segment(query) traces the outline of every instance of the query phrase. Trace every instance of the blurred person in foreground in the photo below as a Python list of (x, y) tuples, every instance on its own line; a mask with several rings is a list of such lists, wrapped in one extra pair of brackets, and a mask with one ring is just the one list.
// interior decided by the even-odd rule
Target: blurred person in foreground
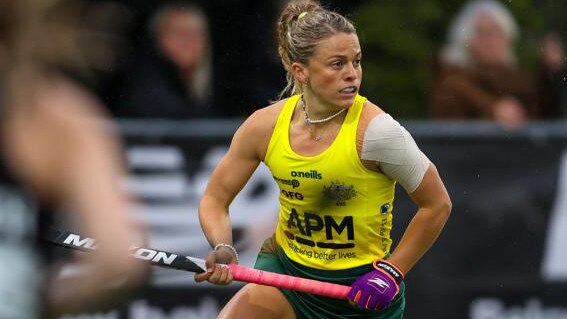
[(472, 0), (465, 5), (450, 27), (448, 34), (448, 41), (433, 65), (433, 89), (431, 97), (431, 117), (438, 119), (494, 120), (508, 128), (520, 127), (530, 119), (536, 116), (536, 107), (537, 99), (535, 87), (528, 75), (517, 62), (513, 44), (519, 35), (518, 27), (513, 17), (504, 5), (494, 0)]
[(542, 39), (541, 48), (541, 55), (538, 78), (539, 92), (539, 113), (542, 119), (567, 119), (567, 57), (565, 54), (564, 46), (559, 33), (555, 32), (550, 32)]
[[(292, 94), (253, 113), (238, 129), (226, 154), (214, 170), (199, 205), (199, 218), (205, 235), (213, 249), (206, 259), (208, 272), (195, 275), (195, 279), (222, 285), (230, 283), (233, 278), (228, 268), (218, 264), (238, 263), (238, 255), (233, 246), (229, 206), (262, 161), (269, 168), (281, 192), (279, 197), (280, 211), (275, 234), (264, 242), (255, 264), (258, 269), (352, 286), (347, 300), (339, 300), (267, 286), (247, 284), (227, 303), (218, 318), (302, 318), (321, 319), (344, 318), (402, 318), (405, 307), (405, 290), (404, 277), (436, 241), (450, 214), (451, 204), (449, 196), (434, 164), (421, 152), (409, 133), (396, 121), (379, 107), (358, 94), (362, 79), (362, 53), (354, 24), (341, 15), (324, 8), (315, 1), (289, 1), (278, 21), (278, 51), (287, 74), (288, 84), (281, 95)], [(398, 181), (418, 208), (395, 249), (391, 253), (392, 240), (390, 236), (394, 215), (408, 213), (393, 211), (395, 186)], [(250, 207), (250, 218), (254, 218), (254, 208)]]
[[(0, 243), (0, 318), (55, 318), (64, 313), (80, 311), (105, 300), (116, 298), (111, 292), (124, 292), (141, 283), (145, 269), (144, 265), (129, 256), (129, 246), (140, 241), (141, 231), (130, 215), (133, 204), (119, 185), (125, 173), (121, 160), (121, 146), (100, 104), (87, 90), (65, 74), (83, 68), (89, 57), (84, 54), (98, 52), (93, 41), (79, 46), (79, 40), (85, 40), (76, 12), (83, 3), (78, 1), (0, 0)], [(51, 276), (39, 244), (46, 225), (39, 220), (57, 211), (66, 211), (77, 229), (98, 240), (96, 253), (76, 255), (74, 261), (83, 271), (79, 276), (66, 278)]]
[(126, 70), (124, 86), (120, 93), (117, 116), (132, 118), (150, 118), (185, 119), (207, 117), (213, 116), (212, 102), (212, 57), (207, 18), (202, 9), (196, 4), (189, 2), (174, 2), (162, 6), (154, 13), (149, 24), (151, 40), (150, 48), (142, 47), (133, 65)]

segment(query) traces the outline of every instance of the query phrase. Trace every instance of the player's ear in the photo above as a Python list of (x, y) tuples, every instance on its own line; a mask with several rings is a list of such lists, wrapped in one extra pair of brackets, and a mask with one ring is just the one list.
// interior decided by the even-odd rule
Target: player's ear
[(305, 65), (299, 62), (293, 62), (291, 66), (291, 71), (294, 75), (295, 79), (299, 82), (303, 84), (307, 84), (309, 77), (309, 72)]

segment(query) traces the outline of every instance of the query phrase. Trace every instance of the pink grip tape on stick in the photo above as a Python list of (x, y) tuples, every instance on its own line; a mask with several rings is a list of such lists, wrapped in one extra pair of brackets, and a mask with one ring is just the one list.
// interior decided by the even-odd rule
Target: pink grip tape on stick
[[(255, 269), (235, 264), (223, 265), (230, 268), (233, 278), (238, 281), (260, 284), (285, 289), (293, 290), (340, 299), (346, 299), (351, 288), (347, 286), (314, 280), (275, 273)], [(131, 256), (157, 266), (192, 272), (201, 273), (206, 271), (206, 265), (205, 260), (199, 258), (181, 255), (161, 250), (144, 247), (139, 247), (133, 246), (130, 252)], [(95, 239), (82, 236), (76, 233), (51, 229), (45, 236), (45, 240), (59, 246), (89, 252), (96, 249)]]
[(347, 299), (347, 296), (351, 288), (348, 286), (298, 277), (270, 272), (260, 270), (242, 266), (235, 264), (230, 264), (229, 267), (234, 279), (243, 282), (254, 283), (286, 289), (304, 292), (339, 299)]

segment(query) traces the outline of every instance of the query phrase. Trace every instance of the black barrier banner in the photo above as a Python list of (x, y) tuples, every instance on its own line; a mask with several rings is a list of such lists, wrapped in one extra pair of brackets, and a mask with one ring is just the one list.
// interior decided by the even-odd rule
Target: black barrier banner
[[(508, 132), (487, 123), (459, 123), (414, 122), (405, 124), (424, 152), (437, 165), (453, 201), (452, 215), (444, 231), (434, 246), (407, 276), (407, 299), (406, 318), (537, 319), (552, 319), (567, 318), (567, 189), (567, 124), (536, 123), (520, 131)], [(225, 122), (167, 123), (127, 122), (122, 127), (127, 144), (127, 159), (131, 172), (126, 185), (143, 202), (138, 214), (151, 231), (148, 246), (189, 255), (204, 256), (210, 249), (200, 229), (197, 216), (198, 201), (213, 169), (227, 149), (232, 133), (239, 123)], [(149, 289), (120, 309), (92, 314), (81, 314), (80, 319), (99, 318), (157, 319), (166, 318), (215, 318), (219, 310), (242, 285), (237, 283), (227, 287), (194, 284), (192, 275), (174, 270), (154, 269)], [(272, 234), (276, 222), (279, 191), (266, 167), (261, 166), (230, 208), (236, 248), (241, 252), (242, 263), (251, 266), (263, 239)], [(392, 234), (395, 245), (417, 208), (398, 187), (394, 211), (394, 228)]]

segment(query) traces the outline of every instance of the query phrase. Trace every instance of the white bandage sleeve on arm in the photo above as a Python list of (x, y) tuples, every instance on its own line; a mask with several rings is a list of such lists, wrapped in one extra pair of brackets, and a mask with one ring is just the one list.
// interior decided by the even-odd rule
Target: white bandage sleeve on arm
[(412, 193), (420, 184), (430, 164), (430, 160), (421, 151), (408, 131), (388, 114), (382, 113), (374, 118), (370, 121), (364, 136), (361, 155), (361, 159), (376, 162), (378, 167), (383, 173), (396, 180), (408, 193)]

